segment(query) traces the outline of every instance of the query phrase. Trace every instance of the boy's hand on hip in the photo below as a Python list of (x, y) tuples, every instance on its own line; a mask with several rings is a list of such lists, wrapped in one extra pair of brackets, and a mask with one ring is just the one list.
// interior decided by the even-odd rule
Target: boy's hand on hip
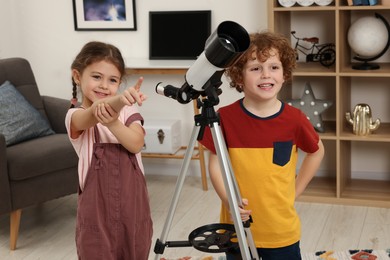
[(245, 222), (249, 220), (250, 218), (250, 216), (252, 212), (251, 210), (244, 209), (244, 207), (248, 205), (248, 200), (246, 199), (242, 199), (242, 206), (239, 206), (239, 211), (241, 218), (242, 221)]
[(242, 205), (239, 209), (242, 221), (245, 222), (249, 220), (250, 218), (250, 216), (252, 212), (251, 210), (247, 210), (243, 208), (247, 206), (248, 206), (248, 200), (244, 198), (242, 200)]

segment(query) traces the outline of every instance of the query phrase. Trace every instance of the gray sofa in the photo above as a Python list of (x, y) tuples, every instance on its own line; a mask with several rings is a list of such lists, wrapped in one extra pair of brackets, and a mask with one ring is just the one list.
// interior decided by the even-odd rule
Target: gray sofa
[(64, 121), (65, 116), (70, 104), (69, 100), (62, 99), (40, 95), (32, 70), (28, 61), (21, 58), (0, 59), (0, 85), (8, 79), (15, 87), (48, 121), (55, 134), (42, 137), (7, 146), (4, 135), (0, 134), (0, 215), (10, 214), (10, 249), (14, 250), (16, 246), (22, 209), (36, 204), (41, 203), (77, 192), (78, 188), (77, 166), (78, 158), (67, 136)]

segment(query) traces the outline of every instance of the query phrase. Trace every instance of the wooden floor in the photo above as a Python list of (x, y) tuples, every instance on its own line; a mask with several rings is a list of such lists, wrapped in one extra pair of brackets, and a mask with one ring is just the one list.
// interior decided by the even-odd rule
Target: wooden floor
[[(320, 250), (344, 250), (358, 248), (386, 249), (390, 247), (390, 209), (308, 203), (298, 202), (296, 206), (302, 221), (302, 237), (301, 246), (302, 252), (312, 252)], [(9, 251), (9, 215), (0, 216), (0, 259), (5, 260), (54, 260), (59, 259), (70, 260), (77, 259), (74, 240), (74, 236), (77, 195), (72, 195), (23, 210), (21, 225), (17, 247), (16, 251)], [(200, 178), (187, 176), (179, 200), (178, 206), (175, 210), (171, 228), (169, 229), (167, 241), (186, 240), (190, 232), (200, 226), (217, 222), (219, 213), (219, 200), (211, 186), (209, 191), (202, 191)], [(161, 238), (162, 230), (176, 185), (176, 178), (171, 176), (146, 176), (150, 195), (154, 229), (153, 248), (156, 238)], [(196, 256), (210, 255), (189, 247), (187, 248), (166, 248), (164, 253), (166, 257), (191, 255)], [(154, 259), (155, 253), (150, 253), (150, 259)]]

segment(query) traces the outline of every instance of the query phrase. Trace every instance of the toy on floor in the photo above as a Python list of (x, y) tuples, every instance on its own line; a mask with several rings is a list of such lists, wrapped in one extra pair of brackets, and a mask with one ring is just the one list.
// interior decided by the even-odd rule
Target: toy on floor
[(351, 259), (358, 260), (373, 260), (377, 259), (377, 256), (374, 255), (369, 252), (365, 251), (361, 251), (357, 253), (352, 256)]
[[(334, 251), (320, 251), (322, 252), (318, 252), (318, 254), (320, 253), (322, 254), (320, 254), (318, 259), (321, 260), (338, 260), (330, 255), (333, 255)], [(315, 254), (317, 255), (317, 253)]]

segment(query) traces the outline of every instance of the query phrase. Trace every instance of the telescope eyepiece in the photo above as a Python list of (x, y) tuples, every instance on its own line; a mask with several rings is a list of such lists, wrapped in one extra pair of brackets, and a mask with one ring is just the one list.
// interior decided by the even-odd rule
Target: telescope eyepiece
[(165, 85), (161, 82), (160, 82), (156, 85), (155, 89), (156, 93), (176, 100), (180, 103), (184, 104), (188, 103), (192, 100), (189, 91), (192, 89), (186, 84), (185, 84), (180, 88), (175, 87), (171, 85)]

